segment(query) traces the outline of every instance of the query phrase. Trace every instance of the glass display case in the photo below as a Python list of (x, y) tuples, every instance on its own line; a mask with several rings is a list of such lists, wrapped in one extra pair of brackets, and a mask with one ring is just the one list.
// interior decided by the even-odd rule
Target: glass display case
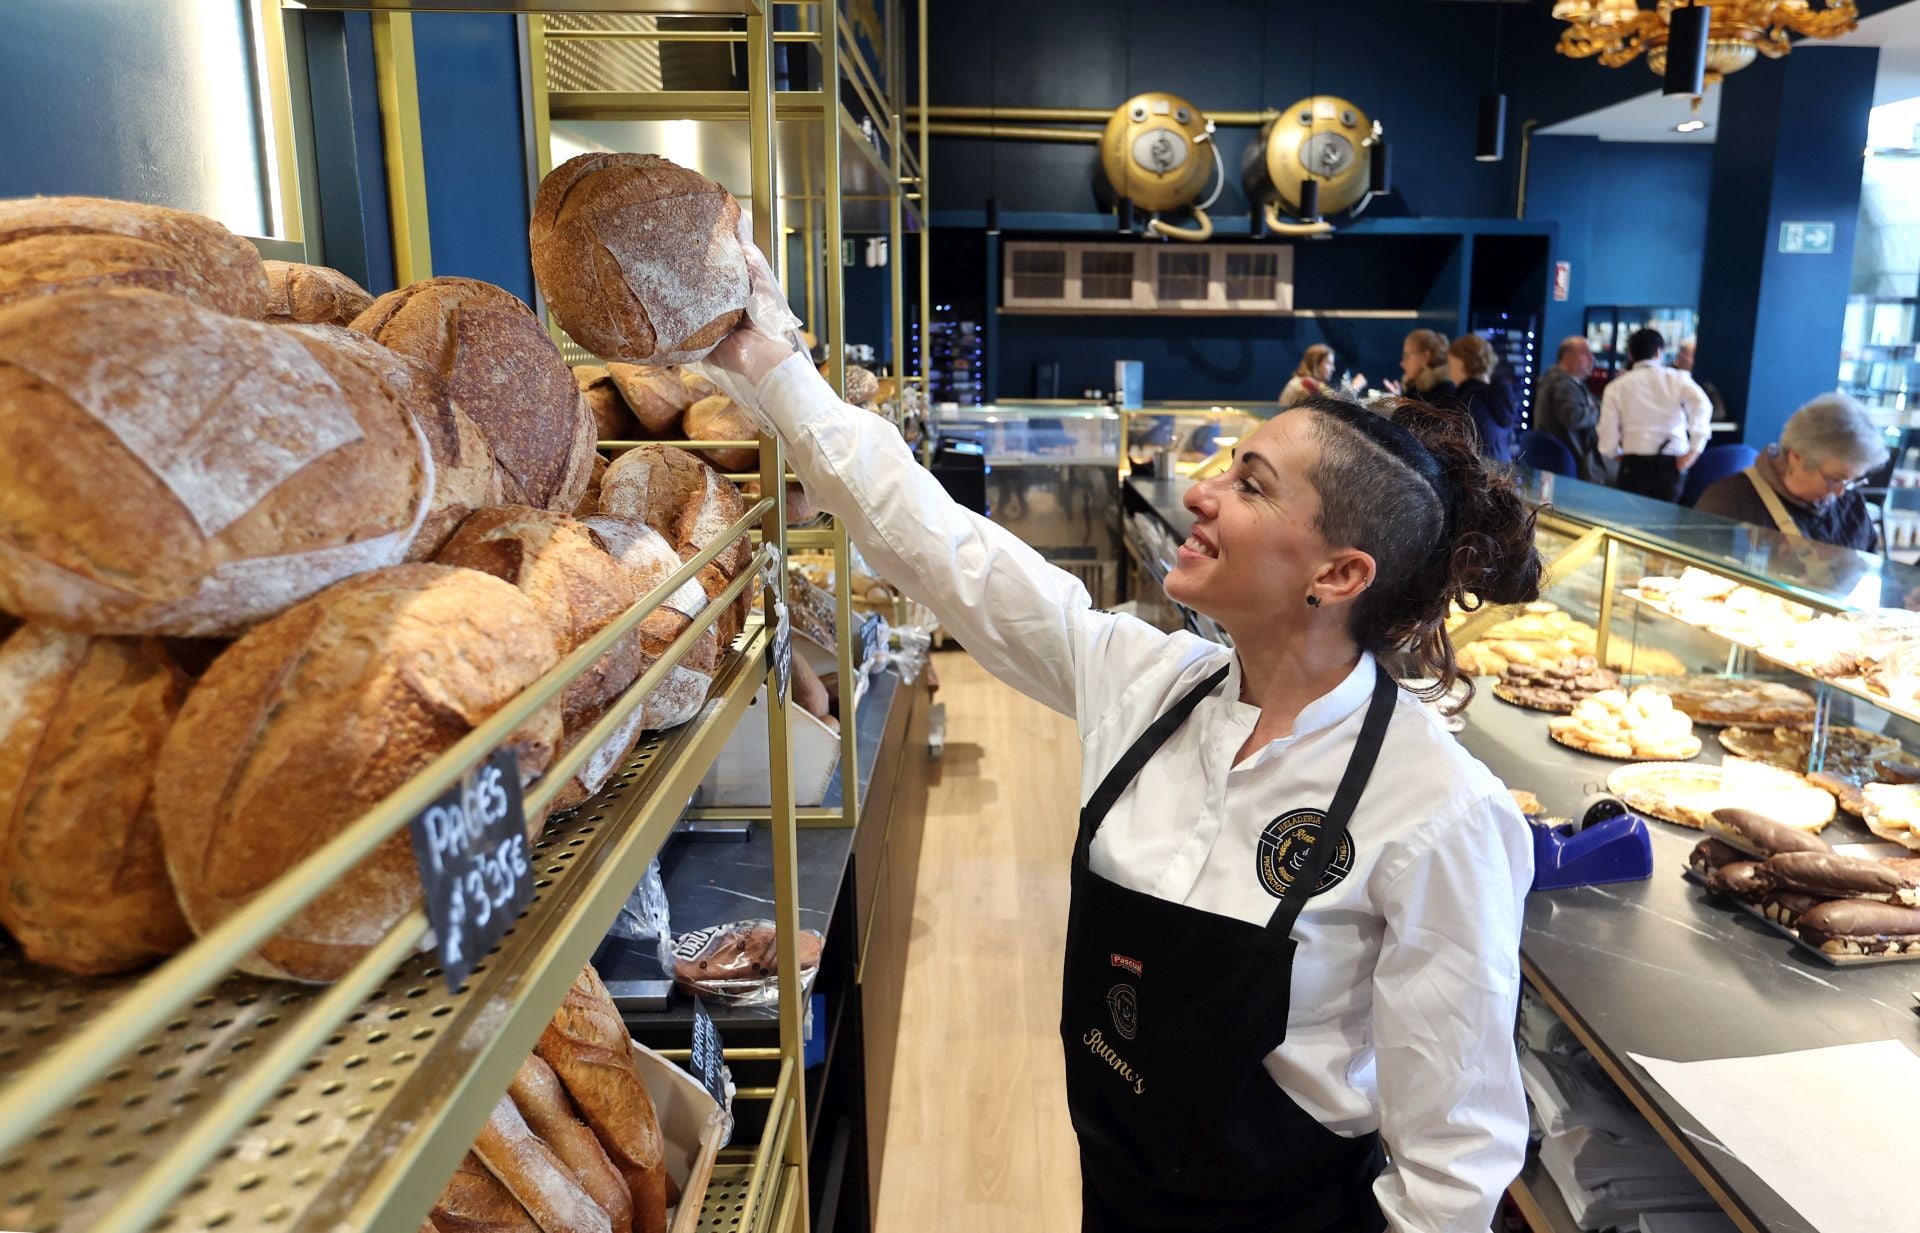
[(1641, 306), (1595, 305), (1585, 309), (1584, 331), (1595, 358), (1594, 382), (1597, 387), (1630, 366), (1626, 350), (1629, 336), (1640, 329), (1650, 327), (1660, 332), (1671, 349), (1697, 333), (1698, 314), (1694, 308), (1683, 306)]
[(1115, 602), (1121, 556), (1119, 481), (1122, 453), (1123, 415), (1102, 403), (1032, 401), (969, 407), (936, 406), (931, 417), (937, 438), (977, 445), (985, 455), (988, 517), (1010, 530), (1052, 562), (1080, 576), (1098, 606), (1107, 607)]
[(1219, 452), (1230, 448), (1279, 411), (1278, 403), (1249, 403), (1228, 405), (1207, 403), (1155, 402), (1125, 412), (1126, 467), (1130, 471), (1155, 472), (1165, 475), (1189, 475)]

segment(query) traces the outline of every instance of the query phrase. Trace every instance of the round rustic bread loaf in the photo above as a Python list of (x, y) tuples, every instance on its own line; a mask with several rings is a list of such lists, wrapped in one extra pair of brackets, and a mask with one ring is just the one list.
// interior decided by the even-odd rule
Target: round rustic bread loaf
[(349, 276), (329, 267), (270, 260), (262, 262), (269, 285), (264, 320), (274, 324), (321, 324), (346, 326), (372, 303), (373, 297)]
[[(584, 519), (627, 575), (638, 597), (646, 597), (663, 585), (684, 562), (663, 537), (639, 519), (604, 515)], [(690, 721), (697, 714), (709, 694), (720, 657), (720, 643), (711, 626), (693, 644), (671, 673), (645, 698), (645, 728), (659, 730)], [(697, 581), (690, 581), (678, 589), (641, 622), (642, 646), (650, 665), (665, 653), (707, 605), (705, 593)]]
[[(688, 440), (750, 440), (759, 436), (759, 425), (753, 415), (724, 395), (718, 395), (700, 400), (687, 410), (682, 426)], [(756, 469), (760, 461), (757, 448), (731, 447), (698, 451), (699, 455), (722, 472), (739, 472)]]
[(564, 512), (575, 509), (589, 481), (596, 439), (593, 419), (559, 350), (528, 307), (506, 290), (481, 281), (462, 278), (432, 278), (380, 296), (350, 326), (394, 350), (427, 363), (445, 377), (450, 395), (482, 431), (500, 468), (506, 501)]
[(215, 221), (189, 212), (144, 204), (91, 197), (42, 197), (0, 201), (0, 306), (38, 296), (87, 288), (141, 288), (170, 293), (217, 312), (258, 320), (266, 310), (269, 284), (256, 248)]
[(607, 371), (636, 419), (643, 439), (672, 439), (679, 436), (684, 412), (694, 401), (674, 368), (616, 363), (609, 363)]
[[(559, 662), (547, 621), (518, 588), (476, 571), (431, 564), (406, 564), (366, 574), (334, 586), (247, 634), (222, 655), (192, 691), (161, 751), (156, 777), (156, 813), (168, 865), (188, 922), (200, 933), (215, 926), (366, 812)], [(403, 828), (287, 923), (243, 968), (255, 974), (309, 981), (335, 980), (422, 898), (408, 832)], [(558, 703), (545, 708), (508, 739), (525, 785), (549, 765), (562, 728)]]
[(724, 393), (719, 387), (706, 377), (690, 368), (677, 370), (684, 389), (691, 400), (696, 401)]
[(607, 368), (596, 365), (577, 365), (573, 370), (578, 387), (595, 421), (598, 440), (633, 440), (638, 432), (638, 422)]
[(30, 623), (0, 644), (0, 921), (33, 961), (82, 974), (101, 974), (133, 968), (180, 949), (191, 939), (165, 866), (152, 807), (153, 774), (159, 750), (187, 692), (187, 679), (156, 640), (96, 638)]
[(575, 341), (598, 356), (643, 364), (676, 364), (702, 358), (740, 323), (749, 293), (747, 264), (738, 234), (740, 207), (724, 187), (655, 155), (596, 152), (577, 156), (551, 171), (539, 187), (530, 224), (532, 263), (537, 282), (560, 324)]
[(483, 433), (450, 396), (442, 377), (425, 363), (387, 348), (365, 335), (340, 326), (314, 324), (288, 327), (306, 346), (331, 367), (342, 363), (358, 365), (387, 388), (394, 400), (406, 410), (425, 437), (435, 465), (434, 487), (430, 507), (405, 555), (405, 560), (428, 560), (462, 520), (476, 509), (503, 503), (502, 480)]
[(596, 453), (587, 490), (583, 495), (580, 503), (573, 512), (576, 517), (583, 517), (597, 513), (601, 487), (608, 464), (606, 457)]
[(339, 579), (400, 561), (426, 515), (433, 493), (431, 457), (419, 428), (382, 383), (332, 351), (315, 352), (290, 330), (222, 315), (175, 297), (141, 290), (83, 290), (0, 308), (0, 608), (83, 632), (196, 636), (238, 632)]
[[(610, 464), (602, 482), (601, 512), (640, 519), (666, 538), (684, 560), (690, 560), (746, 512), (747, 505), (736, 487), (695, 455), (675, 447), (648, 445), (623, 453)], [(753, 552), (745, 536), (734, 540), (698, 576), (709, 599), (719, 595), (746, 567)], [(751, 604), (744, 590), (736, 603), (714, 623), (722, 647), (731, 646)]]

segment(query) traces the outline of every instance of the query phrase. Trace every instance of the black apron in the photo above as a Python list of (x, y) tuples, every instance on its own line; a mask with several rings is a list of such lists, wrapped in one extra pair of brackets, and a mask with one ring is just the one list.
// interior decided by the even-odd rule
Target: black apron
[(1228, 674), (1224, 666), (1154, 721), (1111, 770), (1082, 811), (1072, 871), (1062, 1016), (1068, 1103), (1083, 1157), (1083, 1233), (1126, 1233), (1133, 1230), (1202, 1230), (1250, 1233), (1376, 1233), (1386, 1225), (1370, 1189), (1384, 1162), (1377, 1134), (1345, 1139), (1322, 1126), (1290, 1099), (1264, 1068), (1264, 1059), (1285, 1040), (1295, 948), (1290, 930), (1336, 854), (1384, 739), (1398, 687), (1380, 668), (1365, 722), (1320, 832), (1265, 927), (1153, 897), (1099, 877), (1087, 867), (1091, 841), (1114, 803), (1150, 758)]

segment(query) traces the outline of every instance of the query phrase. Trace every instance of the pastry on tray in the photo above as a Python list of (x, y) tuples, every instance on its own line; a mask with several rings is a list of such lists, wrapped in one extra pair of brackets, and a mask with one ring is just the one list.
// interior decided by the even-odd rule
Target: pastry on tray
[(1780, 822), (1762, 813), (1747, 809), (1733, 807), (1717, 809), (1702, 819), (1702, 828), (1717, 842), (1750, 856), (1765, 858), (1791, 852), (1829, 852), (1828, 845), (1815, 835)]
[(1788, 852), (1768, 858), (1766, 867), (1776, 886), (1825, 899), (1862, 899), (1920, 908), (1920, 859), (1880, 860), (1829, 852)]
[(1920, 909), (1867, 900), (1843, 899), (1816, 904), (1799, 915), (1795, 924), (1802, 940), (1828, 953), (1837, 955), (1920, 954)]
[(1869, 830), (1878, 837), (1920, 851), (1920, 785), (1873, 783), (1863, 787), (1864, 808), (1861, 815)]
[(1576, 656), (1545, 664), (1510, 664), (1492, 690), (1494, 696), (1508, 703), (1533, 709), (1565, 714), (1572, 711), (1577, 703), (1602, 691), (1620, 689), (1620, 680), (1615, 672), (1599, 667), (1593, 656)]
[[(1729, 727), (1719, 732), (1720, 743), (1731, 753), (1798, 772), (1809, 766), (1816, 733), (1813, 725), (1797, 724), (1769, 727)], [(1900, 752), (1899, 740), (1858, 727), (1829, 724), (1824, 731), (1825, 738), (1821, 764), (1824, 770), (1841, 775), (1868, 775), (1878, 759)]]
[(1556, 742), (1597, 756), (1626, 760), (1683, 761), (1698, 756), (1702, 742), (1691, 733), (1692, 723), (1685, 714), (1675, 709), (1665, 693), (1644, 685), (1629, 694), (1616, 689), (1600, 691), (1575, 705), (1570, 714), (1549, 721), (1549, 734)]
[(1729, 758), (1718, 766), (1663, 762), (1641, 763), (1616, 769), (1607, 778), (1607, 789), (1639, 813), (1676, 824), (1703, 830), (1716, 810), (1732, 808), (1751, 810), (1795, 830), (1816, 833), (1832, 822), (1836, 809), (1833, 796), (1794, 773), (1744, 759)]
[(1711, 726), (1773, 726), (1789, 724), (1810, 724), (1815, 718), (1815, 700), (1806, 691), (1774, 682), (1724, 676), (1694, 675), (1660, 681), (1660, 688), (1670, 696), (1676, 708), (1688, 714), (1694, 721)]

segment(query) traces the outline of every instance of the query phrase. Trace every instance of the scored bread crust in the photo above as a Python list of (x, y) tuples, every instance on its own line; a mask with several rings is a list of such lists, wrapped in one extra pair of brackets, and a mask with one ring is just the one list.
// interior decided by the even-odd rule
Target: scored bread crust
[[(198, 933), (213, 927), (409, 779), (559, 662), (552, 635), (533, 603), (515, 587), (480, 572), (430, 564), (408, 564), (370, 573), (337, 585), (246, 635), (226, 651), (192, 690), (161, 750), (155, 781), (156, 814), (168, 865), (184, 914)], [(241, 966), (250, 973), (311, 981), (335, 980), (420, 899), (421, 889), (409, 836), (403, 828), (300, 912)], [(546, 768), (561, 734), (558, 703), (545, 708), (503, 743), (515, 754), (523, 787)]]
[(595, 1131), (612, 1162), (626, 1180), (634, 1201), (634, 1233), (664, 1233), (667, 1183), (663, 1143), (653, 1102), (633, 1063), (628, 1033), (595, 969), (586, 965), (539, 1039), (534, 1051), (553, 1068), (585, 1121)]
[(569, 159), (542, 180), (528, 229), (536, 281), (561, 325), (576, 342), (602, 358), (645, 364), (679, 364), (702, 358), (741, 322), (749, 293), (748, 267), (738, 234), (741, 207), (721, 185), (655, 155), (595, 152)]
[[(723, 394), (701, 399), (687, 410), (683, 422), (687, 440), (751, 440), (759, 435), (759, 426), (753, 415)], [(731, 447), (698, 451), (701, 457), (720, 470), (728, 472), (741, 472), (757, 468), (759, 460), (758, 448)]]
[(399, 562), (427, 511), (434, 486), (432, 455), (413, 420), (362, 366), (310, 349), (290, 330), (222, 315), (168, 295), (138, 290), (84, 290), (0, 308), (0, 608), (86, 632), (204, 636), (236, 633), (344, 577)]
[[(541, 1233), (539, 1227), (520, 1202), (486, 1167), (473, 1152), (469, 1150), (444, 1188), (429, 1217), (433, 1233)], [(424, 1228), (417, 1233), (429, 1233)]]
[[(710, 627), (695, 640), (673, 670), (650, 692), (643, 705), (646, 729), (666, 729), (689, 721), (698, 714), (710, 691), (721, 654), (717, 633)], [(682, 563), (672, 546), (647, 524), (637, 519), (601, 514), (583, 520), (627, 574), (638, 596), (645, 597), (664, 584)], [(690, 581), (678, 589), (641, 622), (642, 646), (650, 664), (665, 654), (706, 605), (705, 593), (697, 581)]]
[(351, 323), (351, 328), (435, 368), (447, 383), (450, 394), (483, 433), (501, 469), (505, 500), (565, 512), (575, 508), (590, 476), (595, 437), (591, 414), (583, 403), (571, 371), (529, 307), (504, 289), (475, 279), (440, 277), (417, 282), (379, 297)]
[(673, 439), (680, 433), (685, 412), (697, 400), (675, 369), (613, 362), (605, 369), (638, 422), (644, 437), (654, 439)]
[[(673, 545), (683, 561), (692, 559), (745, 513), (748, 505), (735, 486), (694, 455), (676, 447), (648, 445), (626, 452), (612, 462), (602, 480), (600, 509), (603, 514), (635, 518), (645, 522)], [(709, 600), (717, 596), (745, 569), (753, 551), (744, 537), (734, 540), (697, 575)], [(736, 603), (715, 622), (714, 629), (721, 646), (729, 648), (740, 631), (750, 601), (744, 590)]]
[(476, 1140), (472, 1151), (525, 1209), (544, 1233), (611, 1233), (611, 1219), (569, 1171), (548, 1143), (532, 1133), (511, 1096), (502, 1094)]
[(630, 1233), (632, 1222), (632, 1200), (625, 1183), (592, 1131), (577, 1117), (560, 1082), (550, 1066), (536, 1054), (526, 1056), (508, 1091), (531, 1132), (546, 1142), (588, 1194), (605, 1211), (615, 1233)]
[(263, 262), (269, 292), (262, 319), (273, 324), (324, 324), (345, 327), (372, 303), (373, 297), (351, 277), (331, 267), (271, 260)]
[(153, 776), (160, 748), (187, 691), (187, 680), (156, 640), (97, 638), (30, 623), (0, 643), (0, 924), (21, 943), (30, 960), (80, 974), (101, 974), (132, 968), (181, 949), (192, 939), (165, 866), (152, 801)]
[(598, 440), (627, 440), (636, 438), (640, 427), (619, 386), (607, 368), (599, 365), (576, 365), (572, 370), (583, 399), (594, 419)]
[(210, 218), (171, 208), (92, 197), (35, 197), (0, 202), (0, 306), (40, 296), (91, 288), (141, 288), (175, 295), (211, 311), (258, 320), (266, 311), (269, 297), (268, 278), (255, 247)]
[(450, 396), (445, 382), (433, 368), (340, 325), (289, 325), (288, 329), (320, 358), (330, 352), (339, 362), (359, 365), (386, 387), (396, 403), (406, 410), (427, 441), (435, 466), (435, 483), (429, 509), (407, 551), (406, 561), (427, 561), (472, 510), (502, 503), (501, 478), (483, 433)]

